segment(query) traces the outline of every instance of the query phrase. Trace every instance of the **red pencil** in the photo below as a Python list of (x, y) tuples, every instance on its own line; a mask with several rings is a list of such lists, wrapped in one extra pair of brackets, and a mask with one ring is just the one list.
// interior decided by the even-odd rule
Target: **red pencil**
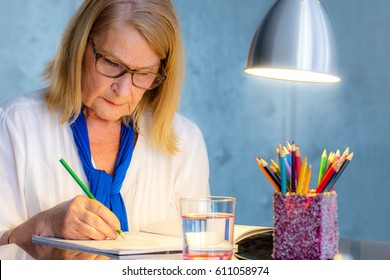
[(301, 157), (300, 150), (298, 146), (296, 146), (296, 158), (295, 156), (296, 160), (296, 179), (298, 183), (299, 179), (301, 168)]
[(336, 160), (332, 165), (325, 173), (320, 183), (317, 187), (316, 189), (316, 193), (320, 193), (324, 190), (330, 179), (331, 181), (332, 176), (340, 170), (342, 163), (340, 160)]

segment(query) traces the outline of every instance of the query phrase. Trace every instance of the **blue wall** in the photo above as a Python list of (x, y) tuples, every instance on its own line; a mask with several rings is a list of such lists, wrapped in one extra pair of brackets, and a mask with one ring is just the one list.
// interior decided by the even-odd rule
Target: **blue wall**
[[(325, 147), (328, 151), (344, 150), (347, 146), (355, 153), (354, 158), (337, 184), (340, 235), (344, 237), (390, 241), (390, 184), (387, 180), (390, 130), (386, 122), (390, 119), (390, 54), (390, 0), (322, 0), (332, 18), (335, 27), (342, 83), (334, 85), (312, 85), (269, 80), (250, 76), (243, 73), (251, 40), (259, 22), (275, 1), (267, 0), (174, 0), (180, 18), (186, 53), (186, 80), (183, 90), (181, 112), (199, 125), (203, 132), (208, 148), (211, 171), (210, 181), (213, 195), (231, 195), (237, 197), (237, 222), (272, 226), (273, 222), (272, 198), (273, 188), (259, 170), (254, 160), (254, 155), (261, 156), (268, 160), (276, 158), (275, 148), (278, 142), (295, 141), (313, 165), (313, 181), (315, 181), (321, 153)], [(43, 86), (39, 76), (45, 63), (54, 53), (65, 25), (81, 1), (16, 0), (12, 1), (0, 0), (0, 73), (2, 89), (0, 102)]]

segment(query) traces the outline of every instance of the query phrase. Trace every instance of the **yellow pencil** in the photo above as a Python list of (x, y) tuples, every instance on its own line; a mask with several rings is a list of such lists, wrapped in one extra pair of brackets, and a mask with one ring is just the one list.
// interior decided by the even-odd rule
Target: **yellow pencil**
[(278, 172), (280, 172), (280, 168), (278, 164), (273, 160), (271, 159), (272, 166), (271, 164), (271, 166), (275, 168)]
[(305, 156), (302, 162), (298, 184), (296, 191), (296, 193), (303, 193), (303, 184), (305, 179), (307, 166), (307, 156)]
[(304, 183), (303, 193), (305, 194), (309, 194), (310, 190), (310, 179), (311, 181), (312, 168), (311, 164), (310, 164), (307, 169), (306, 171)]

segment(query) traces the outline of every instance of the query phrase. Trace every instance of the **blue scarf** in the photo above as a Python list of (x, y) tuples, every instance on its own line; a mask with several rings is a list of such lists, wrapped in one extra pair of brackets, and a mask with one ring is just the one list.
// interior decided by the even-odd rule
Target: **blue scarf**
[(87, 124), (83, 113), (81, 112), (76, 120), (71, 126), (74, 138), (78, 151), (79, 156), (82, 162), (84, 171), (89, 182), (91, 191), (95, 198), (112, 211), (118, 218), (121, 224), (122, 231), (128, 231), (128, 224), (125, 204), (120, 193), (121, 188), (133, 154), (135, 133), (131, 125), (128, 127), (122, 124), (121, 131), (120, 150), (117, 159), (113, 176), (109, 175), (103, 170), (98, 170), (93, 167)]

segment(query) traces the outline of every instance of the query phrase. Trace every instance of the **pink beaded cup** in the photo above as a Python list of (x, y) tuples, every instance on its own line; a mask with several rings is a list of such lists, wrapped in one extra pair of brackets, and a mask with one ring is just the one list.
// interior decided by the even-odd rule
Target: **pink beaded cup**
[(274, 244), (272, 257), (275, 259), (292, 260), (312, 260), (333, 259), (338, 251), (338, 237), (339, 239), (337, 212), (337, 195), (335, 191), (317, 194), (311, 193), (306, 195), (293, 193), (288, 193), (285, 195), (275, 192), (273, 196), (274, 218), (274, 233), (273, 242)]

